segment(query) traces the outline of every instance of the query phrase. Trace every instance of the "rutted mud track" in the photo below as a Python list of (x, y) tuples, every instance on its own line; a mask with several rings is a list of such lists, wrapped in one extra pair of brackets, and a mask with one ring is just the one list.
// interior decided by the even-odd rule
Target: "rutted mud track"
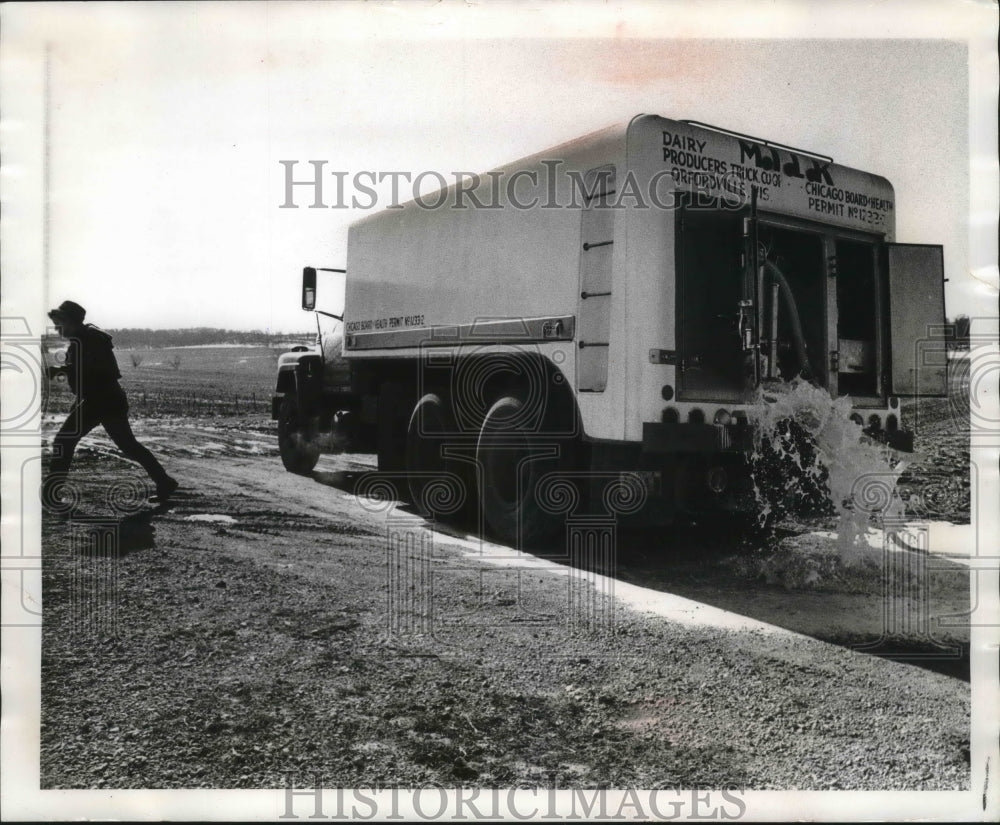
[[(557, 781), (561, 787), (707, 785), (759, 788), (960, 788), (969, 785), (969, 684), (959, 679), (797, 635), (685, 625), (635, 611), (563, 569), (484, 563), (467, 543), (430, 532), (410, 513), (358, 502), (349, 492), (356, 477), (373, 466), (367, 457), (324, 458), (311, 479), (287, 474), (280, 467), (268, 421), (248, 429), (246, 420), (137, 422), (136, 430), (185, 486), (171, 510), (161, 514), (125, 514), (122, 502), (107, 502), (107, 485), (127, 477), (142, 482), (136, 469), (110, 454), (99, 434), (84, 444), (72, 476), (81, 500), (73, 517), (45, 514), (42, 787), (282, 787), (288, 769), (318, 774), (326, 787), (418, 782), (489, 786)], [(706, 543), (681, 532), (665, 547), (679, 552), (665, 565), (663, 536), (625, 532), (619, 557), (621, 577), (771, 621), (789, 606), (787, 626), (821, 638), (835, 601), (852, 623), (836, 632), (870, 631), (857, 606), (882, 604), (872, 592), (790, 591), (780, 584), (741, 579), (720, 564), (725, 547), (699, 559), (691, 549)], [(101, 555), (93, 539), (108, 529), (116, 532), (119, 551)], [(393, 534), (415, 537), (410, 545), (392, 543)]]

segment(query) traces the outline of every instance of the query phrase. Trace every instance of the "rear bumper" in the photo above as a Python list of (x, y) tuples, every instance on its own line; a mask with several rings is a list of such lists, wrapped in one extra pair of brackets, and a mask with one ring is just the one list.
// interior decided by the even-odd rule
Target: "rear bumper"
[(742, 453), (751, 447), (751, 431), (747, 425), (724, 425), (669, 422), (647, 422), (643, 424), (642, 451), (643, 456), (655, 456), (685, 454), (707, 454), (723, 452)]
[(912, 453), (914, 448), (914, 435), (912, 431), (906, 430), (894, 430), (892, 431), (867, 429), (862, 432), (868, 437), (885, 444), (896, 451), (903, 452)]
[(749, 471), (748, 456), (752, 448), (752, 429), (744, 421), (728, 424), (665, 422), (644, 422), (642, 440), (634, 456), (641, 475), (645, 478), (649, 496), (646, 517), (662, 519), (665, 523), (678, 516), (695, 516), (712, 512), (750, 512), (755, 506)]

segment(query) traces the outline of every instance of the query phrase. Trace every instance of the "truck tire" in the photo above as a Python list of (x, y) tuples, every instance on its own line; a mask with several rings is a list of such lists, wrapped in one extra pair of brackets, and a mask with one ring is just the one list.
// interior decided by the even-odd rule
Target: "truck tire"
[(293, 396), (287, 395), (282, 399), (279, 409), (278, 428), (279, 450), (283, 464), (286, 470), (293, 473), (307, 475), (315, 468), (320, 455), (320, 449), (314, 434), (310, 433), (300, 414), (298, 404)]
[[(524, 403), (512, 396), (505, 396), (495, 402), (485, 416), (480, 432), (476, 456), (481, 471), (479, 495), (486, 524), (499, 539), (514, 546), (521, 547), (556, 533), (563, 526), (563, 516), (544, 510), (536, 494), (539, 480), (546, 474), (573, 466), (573, 440), (558, 439), (531, 432), (518, 421)], [(532, 458), (533, 453), (544, 455), (558, 445), (559, 456)]]
[(414, 408), (407, 427), (405, 455), (405, 462), (410, 500), (425, 514), (435, 517), (454, 513), (463, 501), (471, 499), (465, 483), (457, 471), (456, 462), (446, 459), (443, 454), (443, 448), (447, 445), (449, 437), (454, 438), (456, 429), (448, 407), (440, 395), (433, 393), (427, 393), (419, 399)]

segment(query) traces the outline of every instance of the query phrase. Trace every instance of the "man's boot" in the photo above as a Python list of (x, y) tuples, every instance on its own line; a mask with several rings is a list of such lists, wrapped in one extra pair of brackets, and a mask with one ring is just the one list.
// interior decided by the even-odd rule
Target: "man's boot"
[(172, 477), (167, 476), (156, 483), (156, 491), (154, 495), (150, 497), (150, 501), (155, 504), (162, 504), (167, 502), (173, 493), (177, 490), (179, 483)]

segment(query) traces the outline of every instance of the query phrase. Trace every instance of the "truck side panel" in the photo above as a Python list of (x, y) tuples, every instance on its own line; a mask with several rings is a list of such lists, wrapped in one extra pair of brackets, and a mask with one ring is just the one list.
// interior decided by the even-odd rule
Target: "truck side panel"
[[(346, 337), (345, 358), (356, 360), (415, 357), (428, 345), (455, 345), (459, 352), (503, 351), (505, 343), (530, 346), (554, 363), (571, 387), (577, 388), (577, 347), (573, 341), (581, 311), (581, 267), (587, 266), (580, 233), (587, 172), (599, 167), (619, 167), (623, 161), (625, 126), (609, 129), (492, 172), (470, 193), (449, 189), (395, 209), (387, 210), (351, 226), (345, 311)], [(598, 438), (622, 439), (626, 375), (610, 368), (603, 392), (580, 392), (578, 402), (585, 432)], [(624, 250), (612, 243), (620, 217), (617, 210), (601, 224), (612, 231), (610, 251), (594, 251), (610, 261), (609, 281), (621, 281), (616, 274), (624, 263)], [(620, 338), (624, 329), (625, 296), (612, 291), (610, 313), (602, 323)], [(594, 309), (601, 299), (590, 301)]]

